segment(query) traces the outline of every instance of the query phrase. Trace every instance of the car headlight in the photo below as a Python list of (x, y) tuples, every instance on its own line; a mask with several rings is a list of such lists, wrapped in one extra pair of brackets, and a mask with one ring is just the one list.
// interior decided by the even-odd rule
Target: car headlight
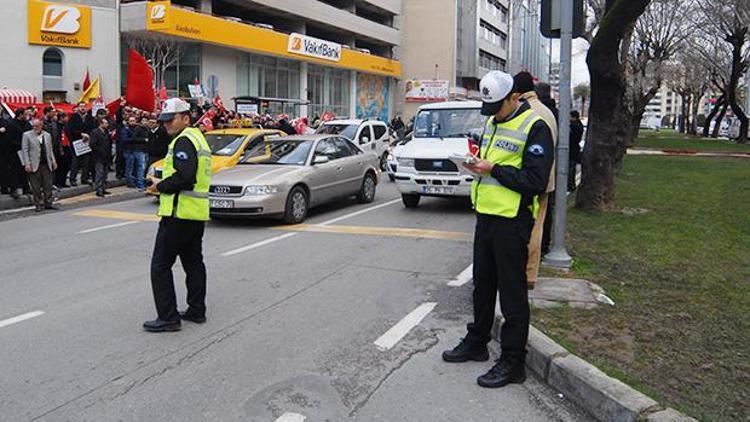
[(273, 194), (278, 192), (278, 186), (268, 185), (255, 185), (253, 186), (247, 186), (245, 190), (245, 195), (264, 195)]
[(408, 167), (414, 167), (415, 164), (414, 159), (408, 158), (398, 158), (397, 161), (399, 166)]

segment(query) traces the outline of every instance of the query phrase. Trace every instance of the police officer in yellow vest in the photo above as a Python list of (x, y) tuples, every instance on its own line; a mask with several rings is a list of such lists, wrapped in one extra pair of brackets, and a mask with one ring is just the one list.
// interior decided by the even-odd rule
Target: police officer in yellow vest
[(483, 115), (491, 117), (486, 121), (479, 156), (463, 165), (476, 175), (472, 188), (472, 202), (477, 215), (474, 243), (473, 274), (473, 322), (468, 324), (466, 337), (453, 349), (443, 352), (443, 359), (448, 362), (487, 361), (489, 357), (487, 346), (495, 316), (496, 293), (499, 291), (501, 309), (505, 320), (501, 332), (501, 355), (494, 366), (477, 380), (480, 386), (488, 388), (502, 387), (510, 383), (522, 383), (525, 379), (525, 358), (530, 316), (526, 279), (527, 249), (538, 205), (537, 196), (545, 192), (554, 156), (552, 135), (549, 128), (527, 103), (519, 103), (520, 93), (513, 92), (513, 78), (505, 72), (491, 71), (479, 81)]
[[(151, 263), (151, 280), (158, 318), (143, 324), (144, 330), (156, 332), (181, 330), (181, 319), (203, 324), (206, 320), (205, 314), (206, 272), (202, 254), (202, 240), (206, 221), (209, 220), (209, 207), (208, 192), (210, 184), (211, 152), (206, 140), (199, 130), (190, 126), (190, 105), (177, 97), (166, 100), (159, 119), (173, 138), (164, 161), (163, 180), (156, 185), (148, 187), (150, 191), (160, 193), (158, 214), (161, 218)], [(172, 268), (178, 255), (186, 274), (187, 298), (188, 309), (184, 312), (178, 313), (173, 279)]]

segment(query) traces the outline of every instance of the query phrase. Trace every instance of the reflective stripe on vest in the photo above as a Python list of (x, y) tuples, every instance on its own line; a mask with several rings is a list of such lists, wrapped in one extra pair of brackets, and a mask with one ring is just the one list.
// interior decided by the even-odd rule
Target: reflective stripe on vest
[[(190, 140), (196, 150), (198, 159), (198, 165), (195, 183), (192, 190), (181, 191), (177, 194), (161, 194), (158, 215), (174, 217), (188, 220), (205, 221), (209, 220), (209, 208), (208, 191), (210, 186), (211, 170), (211, 154), (210, 149), (202, 133), (197, 128), (186, 128), (173, 140), (169, 146), (167, 155), (164, 160), (163, 175), (164, 180), (175, 173), (173, 152), (175, 143), (181, 136)], [(178, 196), (175, 210), (175, 196)]]
[[(530, 109), (516, 116), (510, 121), (494, 124), (492, 116), (487, 120), (480, 150), (480, 157), (494, 164), (514, 167), (518, 169), (522, 167), (526, 141), (534, 123), (542, 118)], [(472, 185), (471, 199), (475, 209), (478, 213), (512, 218), (517, 217), (523, 195), (504, 186), (492, 176), (476, 177)], [(535, 196), (530, 210), (535, 219), (538, 213), (538, 200)]]

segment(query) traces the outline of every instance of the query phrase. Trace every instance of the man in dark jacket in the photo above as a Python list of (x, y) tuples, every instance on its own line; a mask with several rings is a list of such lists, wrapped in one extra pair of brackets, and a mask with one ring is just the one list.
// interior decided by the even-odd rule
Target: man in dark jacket
[(581, 155), (580, 142), (582, 139), (584, 132), (584, 127), (580, 119), (580, 115), (578, 111), (574, 110), (570, 114), (570, 134), (569, 157), (568, 189), (569, 192), (576, 191), (576, 185), (575, 181), (576, 177), (576, 167), (581, 161)]
[[(52, 106), (46, 106), (43, 110), (44, 116), (42, 120), (43, 130), (50, 134), (52, 142), (53, 152), (59, 170), (59, 164), (61, 160), (61, 134), (57, 120), (57, 113)], [(53, 175), (53, 185), (59, 188), (65, 187), (55, 184), (56, 179), (57, 169)]]
[(55, 174), (54, 184), (61, 188), (68, 187), (68, 172), (70, 171), (72, 159), (72, 148), (70, 142), (70, 137), (67, 131), (67, 124), (70, 118), (70, 116), (66, 113), (61, 111), (58, 114), (57, 122), (61, 140), (60, 145), (60, 158), (58, 161), (58, 168)]
[(95, 170), (95, 177), (96, 195), (102, 197), (110, 193), (106, 189), (106, 180), (109, 167), (112, 160), (111, 151), (111, 140), (109, 134), (109, 121), (105, 115), (99, 118), (99, 127), (91, 132), (91, 139), (90, 146), (92, 150), (92, 159)]
[[(71, 143), (81, 140), (88, 143), (89, 137), (89, 130), (86, 126), (86, 121), (87, 115), (85, 103), (79, 103), (70, 118), (67, 125), (67, 132)], [(77, 180), (79, 171), (81, 172), (81, 184), (90, 184), (89, 176), (90, 156), (89, 152), (78, 157), (73, 153), (70, 173), (69, 177), (71, 186), (78, 186)]]
[(131, 126), (133, 135), (131, 140), (130, 149), (130, 164), (129, 166), (126, 155), (126, 173), (130, 174), (130, 169), (132, 168), (136, 188), (140, 191), (145, 191), (145, 174), (148, 149), (149, 132), (147, 126), (148, 118), (142, 118), (141, 121)]
[(295, 128), (285, 119), (281, 119), (279, 122), (279, 129), (286, 133), (288, 135), (296, 135), (297, 133)]
[(7, 121), (6, 130), (6, 139), (8, 143), (8, 155), (7, 171), (11, 195), (18, 200), (23, 190), (28, 192), (26, 174), (17, 152), (21, 150), (23, 134), (32, 129), (30, 124), (27, 119), (26, 109), (20, 108), (15, 111), (15, 118)]
[(167, 153), (169, 144), (171, 142), (171, 138), (162, 124), (159, 123), (156, 118), (151, 118), (148, 122), (149, 133), (148, 150), (148, 163), (147, 167), (151, 166), (154, 162), (164, 159)]

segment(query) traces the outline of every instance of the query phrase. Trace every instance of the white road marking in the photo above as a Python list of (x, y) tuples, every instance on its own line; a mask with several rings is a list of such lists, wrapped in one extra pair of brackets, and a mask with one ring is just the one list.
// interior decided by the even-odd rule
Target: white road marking
[(474, 264), (470, 265), (463, 271), (454, 279), (448, 282), (448, 286), (454, 287), (458, 287), (463, 285), (472, 280), (473, 276), (473, 265)]
[(263, 246), (300, 234), (296, 232), (294, 233), (289, 233), (271, 238), (248, 245), (232, 250), (222, 253), (221, 256), (224, 257), (232, 256), (238, 254), (252, 250), (257, 248)]
[(303, 422), (306, 420), (306, 416), (296, 413), (287, 412), (278, 418), (277, 418), (275, 422)]
[(276, 422), (305, 422), (306, 417), (297, 413), (286, 412), (277, 419), (276, 418)]
[(0, 321), (0, 328), (4, 327), (36, 317), (44, 314), (46, 312), (40, 311), (35, 311), (27, 313), (18, 316)]
[[(297, 235), (300, 233), (295, 232), (293, 233), (289, 233), (261, 241), (222, 253), (221, 256), (226, 257), (231, 256), (245, 252)], [(321, 226), (325, 226), (375, 210), (383, 207), (388, 206), (400, 201), (400, 199), (395, 199), (390, 201), (345, 215), (343, 216), (332, 219), (319, 224)]]
[(437, 303), (433, 302), (429, 302), (421, 305), (411, 312), (374, 342), (378, 349), (382, 351), (389, 350), (403, 338), (407, 334), (424, 319), (425, 316), (434, 309)]
[(317, 225), (323, 226), (330, 225), (340, 221), (354, 217), (368, 212), (388, 206), (396, 203), (401, 201), (401, 199), (396, 199), (374, 206), (367, 208), (348, 214), (329, 220)]
[(108, 225), (98, 227), (77, 232), (77, 234), (83, 234), (95, 232), (109, 229), (121, 227), (125, 226), (139, 223), (141, 221), (127, 221), (125, 222)]

